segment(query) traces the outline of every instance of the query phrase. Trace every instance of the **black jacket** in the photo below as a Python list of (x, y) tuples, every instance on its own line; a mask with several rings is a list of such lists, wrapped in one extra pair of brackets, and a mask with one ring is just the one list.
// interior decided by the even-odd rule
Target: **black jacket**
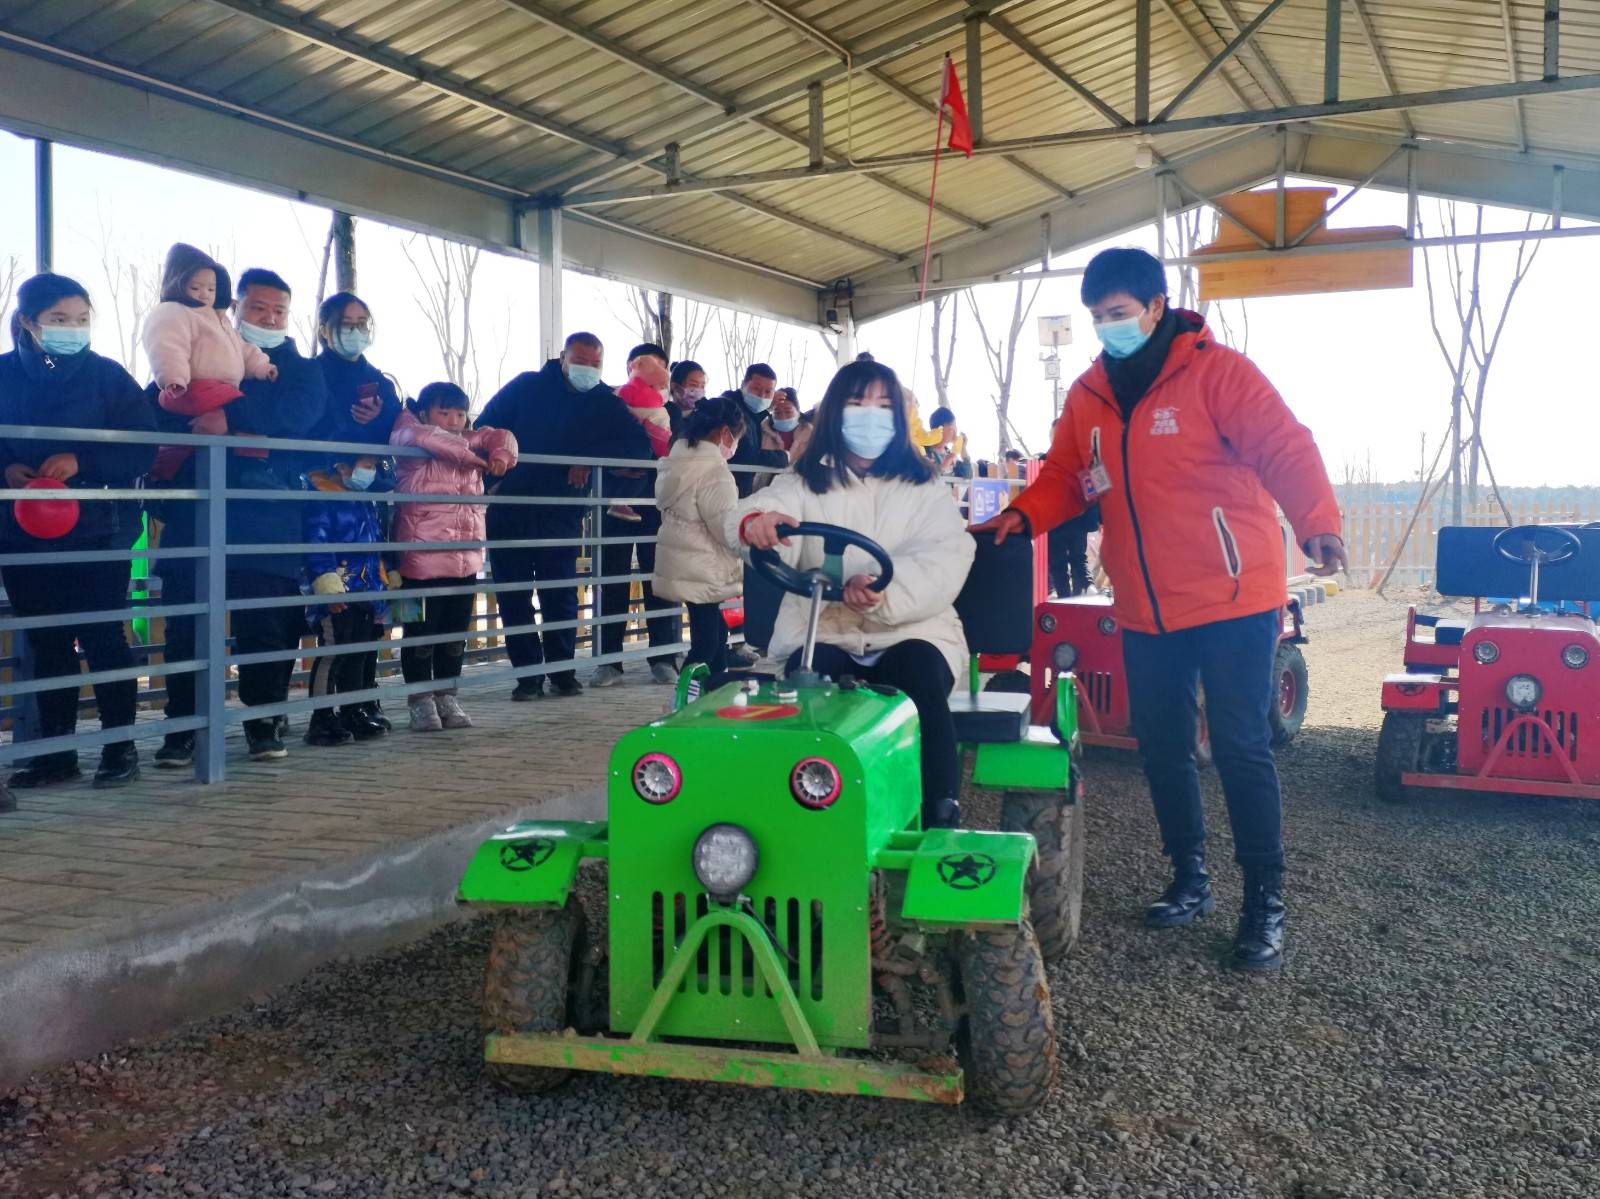
[[(761, 443), (763, 430), (770, 417), (770, 412), (753, 413), (744, 402), (741, 390), (730, 390), (719, 398), (737, 400), (746, 416), (744, 432), (729, 462), (731, 466), (754, 466), (769, 467), (781, 470), (789, 466), (789, 457), (785, 451), (764, 449)], [(746, 497), (750, 495), (759, 476), (744, 472), (735, 472), (734, 476), (740, 497)]]
[[(0, 424), (155, 432), (155, 415), (141, 388), (122, 366), (87, 349), (71, 355), (47, 355), (25, 335), (15, 350), (0, 356)], [(0, 439), (0, 469), (17, 463), (34, 469), (56, 453), (71, 452), (78, 458), (79, 473), (67, 483), (73, 489), (130, 488), (152, 467), (156, 445), (69, 440)], [(132, 546), (140, 532), (137, 503), (83, 501), (77, 526), (63, 538), (41, 542), (16, 526), (11, 502), (0, 503), (0, 544), (16, 552)]]
[[(520, 373), (495, 395), (476, 420), (476, 425), (506, 429), (514, 435), (523, 455), (548, 455), (574, 459), (596, 457), (653, 460), (649, 437), (616, 392), (603, 383), (586, 393), (576, 393), (568, 384), (558, 359), (551, 359), (540, 371)], [(568, 483), (568, 464), (523, 462), (507, 474), (495, 493), (510, 496), (578, 497), (586, 494)], [(489, 518), (497, 527), (525, 527), (538, 520), (556, 536), (577, 535), (584, 509), (579, 505), (490, 505)]]
[[(320, 369), (326, 386), (326, 405), (322, 418), (308, 437), (321, 440), (379, 445), (386, 447), (401, 410), (401, 402), (394, 382), (370, 363), (364, 355), (352, 362), (324, 347), (311, 361)], [(349, 411), (359, 401), (363, 387), (373, 387), (382, 405), (379, 415), (367, 425), (356, 424)], [(326, 463), (348, 459), (349, 453), (333, 453)]]

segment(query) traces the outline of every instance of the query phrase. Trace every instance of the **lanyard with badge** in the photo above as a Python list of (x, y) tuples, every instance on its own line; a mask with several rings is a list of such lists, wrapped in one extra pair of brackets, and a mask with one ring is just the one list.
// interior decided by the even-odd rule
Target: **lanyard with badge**
[(1090, 465), (1085, 469), (1078, 472), (1078, 478), (1085, 503), (1097, 502), (1112, 490), (1112, 479), (1101, 459), (1101, 445), (1100, 428), (1097, 424), (1091, 431), (1091, 452)]

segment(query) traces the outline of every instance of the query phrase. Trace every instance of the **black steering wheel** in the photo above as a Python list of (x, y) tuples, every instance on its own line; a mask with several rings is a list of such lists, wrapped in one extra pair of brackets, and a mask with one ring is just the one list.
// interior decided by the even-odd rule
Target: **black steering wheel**
[(1572, 530), (1558, 526), (1529, 524), (1510, 527), (1499, 532), (1492, 542), (1493, 548), (1503, 558), (1518, 563), (1543, 566), (1565, 561), (1580, 554), (1583, 548), (1582, 540)]
[(820, 569), (802, 570), (785, 563), (776, 549), (751, 549), (750, 560), (756, 571), (778, 588), (804, 598), (811, 598), (816, 581), (824, 582), (822, 597), (831, 602), (842, 602), (844, 589), (842, 557), (846, 547), (855, 547), (871, 555), (882, 571), (868, 588), (875, 592), (882, 592), (893, 578), (893, 564), (887, 552), (875, 541), (845, 528), (819, 522), (802, 522), (797, 525), (778, 525), (777, 531), (781, 537), (810, 536), (820, 537), (824, 544), (824, 565)]

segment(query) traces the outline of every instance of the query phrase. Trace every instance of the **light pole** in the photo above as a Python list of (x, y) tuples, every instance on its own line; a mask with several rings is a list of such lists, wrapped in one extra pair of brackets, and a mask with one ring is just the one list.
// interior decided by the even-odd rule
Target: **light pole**
[(1069, 315), (1057, 315), (1038, 317), (1038, 338), (1041, 346), (1048, 345), (1050, 349), (1049, 353), (1040, 355), (1045, 365), (1045, 376), (1052, 382), (1053, 421), (1059, 419), (1062, 409), (1059, 350), (1062, 345), (1071, 344), (1071, 319)]

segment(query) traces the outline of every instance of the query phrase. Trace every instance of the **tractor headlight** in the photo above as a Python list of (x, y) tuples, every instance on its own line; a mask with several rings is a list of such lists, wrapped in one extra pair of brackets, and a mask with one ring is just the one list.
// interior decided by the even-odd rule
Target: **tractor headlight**
[(1488, 640), (1481, 640), (1473, 646), (1473, 657), (1479, 664), (1486, 665), (1492, 664), (1500, 658), (1500, 650), (1497, 644)]
[(1103, 635), (1109, 636), (1115, 632), (1117, 627), (1114, 618), (1108, 616), (1104, 616), (1099, 619), (1097, 626), (1099, 631)]
[(637, 794), (647, 802), (654, 804), (666, 804), (679, 794), (682, 784), (681, 770), (673, 759), (662, 753), (652, 753), (644, 756), (635, 764), (632, 774), (632, 781)]
[(1057, 627), (1057, 622), (1056, 617), (1052, 614), (1047, 612), (1040, 615), (1038, 619), (1038, 623), (1040, 630), (1046, 634), (1053, 634)]
[(1508, 701), (1513, 707), (1523, 711), (1532, 710), (1537, 704), (1542, 694), (1542, 688), (1538, 681), (1530, 675), (1518, 674), (1509, 679), (1505, 688), (1505, 694)]
[(1574, 644), (1565, 647), (1562, 653), (1562, 661), (1568, 667), (1574, 669), (1581, 669), (1587, 665), (1589, 660), (1589, 654), (1586, 648), (1581, 645)]
[(842, 780), (838, 769), (830, 762), (822, 758), (812, 757), (803, 760), (796, 765), (791, 774), (791, 791), (794, 797), (802, 806), (812, 810), (822, 810), (828, 808), (838, 799), (842, 789)]
[(1056, 644), (1052, 652), (1052, 664), (1058, 672), (1065, 673), (1073, 670), (1078, 659), (1078, 651), (1074, 645), (1066, 642)]
[(720, 900), (732, 899), (750, 882), (757, 868), (759, 857), (756, 844), (748, 832), (735, 824), (719, 823), (710, 826), (701, 833), (693, 848), (692, 865), (696, 878), (709, 894)]

